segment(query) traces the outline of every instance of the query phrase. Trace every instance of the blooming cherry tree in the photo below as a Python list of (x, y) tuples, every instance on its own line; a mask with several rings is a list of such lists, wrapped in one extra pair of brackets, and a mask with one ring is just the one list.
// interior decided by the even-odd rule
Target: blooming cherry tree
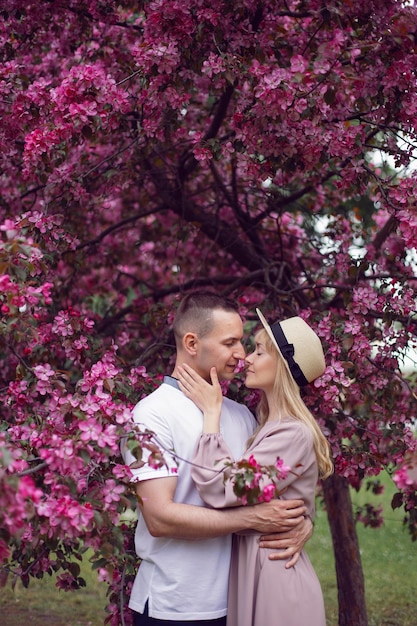
[[(403, 365), (416, 348), (416, 177), (414, 164), (417, 121), (416, 74), (417, 9), (398, 0), (374, 0), (364, 3), (312, 0), (181, 0), (81, 0), (5, 0), (1, 7), (0, 126), (0, 367), (2, 407), (0, 438), (0, 557), (4, 571), (28, 584), (31, 577), (57, 571), (59, 586), (71, 590), (83, 584), (77, 561), (86, 547), (101, 577), (111, 585), (109, 621), (114, 626), (130, 620), (119, 601), (122, 588), (127, 594), (135, 565), (131, 528), (121, 515), (135, 503), (128, 486), (130, 473), (118, 453), (122, 439), (133, 449), (140, 464), (142, 447), (151, 449), (153, 463), (163, 463), (163, 453), (148, 434), (133, 431), (131, 406), (157, 386), (173, 360), (173, 340), (170, 329), (178, 295), (198, 287), (211, 287), (237, 299), (249, 333), (255, 323), (254, 308), (259, 305), (271, 319), (296, 314), (308, 319), (323, 339), (328, 368), (305, 397), (331, 442), (337, 473), (322, 485), (335, 545), (339, 592), (340, 624), (367, 624), (358, 545), (354, 531), (349, 489), (388, 470), (399, 488), (393, 506), (402, 506), (411, 535), (417, 537), (414, 422), (416, 402), (415, 379)], [(360, 520), (380, 519), (379, 512), (359, 511)], [(245, 393), (236, 382), (228, 391), (241, 399)]]

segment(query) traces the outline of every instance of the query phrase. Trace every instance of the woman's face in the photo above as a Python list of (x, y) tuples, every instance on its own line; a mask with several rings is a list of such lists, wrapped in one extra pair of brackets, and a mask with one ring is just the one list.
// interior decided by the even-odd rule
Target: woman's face
[(255, 350), (246, 357), (245, 362), (247, 366), (245, 384), (247, 388), (261, 390), (267, 393), (272, 391), (276, 376), (278, 354), (274, 351), (273, 355), (267, 351), (265, 344), (262, 340), (262, 334), (255, 335)]

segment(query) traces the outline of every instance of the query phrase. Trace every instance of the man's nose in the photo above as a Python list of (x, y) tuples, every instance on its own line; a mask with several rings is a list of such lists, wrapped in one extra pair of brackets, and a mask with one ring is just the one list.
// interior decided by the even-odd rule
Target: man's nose
[(240, 360), (244, 360), (246, 356), (245, 351), (245, 350), (242, 344), (239, 344), (234, 352), (234, 356), (235, 358)]

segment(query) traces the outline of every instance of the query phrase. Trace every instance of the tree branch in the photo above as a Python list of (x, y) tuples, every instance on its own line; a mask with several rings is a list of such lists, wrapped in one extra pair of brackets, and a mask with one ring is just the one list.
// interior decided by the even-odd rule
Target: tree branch
[[(206, 141), (215, 138), (226, 116), (228, 107), (235, 89), (234, 85), (229, 84), (220, 98), (217, 105), (215, 114), (207, 131), (202, 140)], [(192, 153), (188, 149), (185, 154), (182, 155), (179, 162), (178, 173), (179, 179), (182, 183), (187, 179), (194, 170), (198, 167), (199, 163)]]
[[(96, 245), (102, 242), (104, 238), (113, 232), (118, 230), (125, 226), (142, 218), (159, 212), (159, 208), (153, 208), (153, 209), (143, 213), (139, 213), (110, 226), (101, 233), (95, 239), (79, 244), (74, 250), (80, 250), (84, 248)], [(72, 250), (67, 250), (62, 254), (67, 254), (74, 251)]]

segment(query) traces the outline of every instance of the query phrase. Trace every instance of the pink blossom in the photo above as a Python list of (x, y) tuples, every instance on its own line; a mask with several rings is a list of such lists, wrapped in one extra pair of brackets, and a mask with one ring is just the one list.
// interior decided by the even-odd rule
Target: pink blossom
[(393, 479), (398, 488), (399, 489), (406, 490), (413, 486), (416, 487), (417, 485), (417, 481), (410, 476), (408, 468), (404, 465), (396, 470), (393, 476)]
[(55, 373), (48, 362), (44, 365), (36, 365), (33, 369), (35, 374), (38, 379), (37, 388), (38, 393), (42, 395), (46, 395), (52, 391), (51, 379), (55, 376)]
[(300, 55), (297, 55), (291, 58), (291, 68), (292, 72), (304, 72), (307, 64), (305, 58)]
[(22, 501), (28, 499), (35, 503), (39, 502), (41, 497), (43, 494), (42, 490), (36, 487), (33, 479), (29, 476), (24, 476), (20, 479), (17, 494), (17, 499)]
[(209, 58), (205, 61), (203, 63), (202, 71), (210, 77), (216, 74), (223, 72), (225, 69), (224, 61), (221, 56), (210, 53)]
[(103, 488), (104, 490), (104, 502), (108, 505), (112, 505), (113, 502), (118, 502), (120, 499), (120, 495), (125, 491), (125, 487), (121, 484), (117, 484), (113, 479), (107, 479)]
[(8, 274), (4, 274), (0, 276), (0, 290), (4, 292), (17, 289), (17, 287), (11, 280), (9, 275)]
[[(94, 419), (90, 419), (87, 421), (79, 423), (79, 428), (81, 432), (81, 441), (97, 441), (98, 437), (102, 432), (102, 426)], [(99, 408), (97, 404), (97, 410)]]
[(277, 470), (277, 475), (279, 479), (283, 480), (287, 478), (288, 474), (291, 470), (290, 466), (285, 465), (283, 460), (278, 457), (275, 463), (275, 466)]
[(262, 491), (262, 495), (261, 497), (262, 501), (267, 502), (268, 502), (274, 498), (275, 492), (276, 489), (274, 483), (273, 485), (272, 483), (265, 486)]
[(51, 528), (49, 535), (52, 533), (54, 528), (59, 526), (63, 532), (67, 533), (71, 537), (75, 537), (81, 532), (90, 526), (92, 520), (94, 515), (94, 512), (89, 502), (84, 505), (79, 503), (68, 496), (63, 496), (56, 500), (50, 497), (38, 505), (37, 508), (39, 515), (47, 517)]
[(213, 158), (213, 155), (210, 149), (206, 147), (202, 146), (197, 146), (193, 148), (193, 153), (196, 159), (199, 161), (207, 163)]

